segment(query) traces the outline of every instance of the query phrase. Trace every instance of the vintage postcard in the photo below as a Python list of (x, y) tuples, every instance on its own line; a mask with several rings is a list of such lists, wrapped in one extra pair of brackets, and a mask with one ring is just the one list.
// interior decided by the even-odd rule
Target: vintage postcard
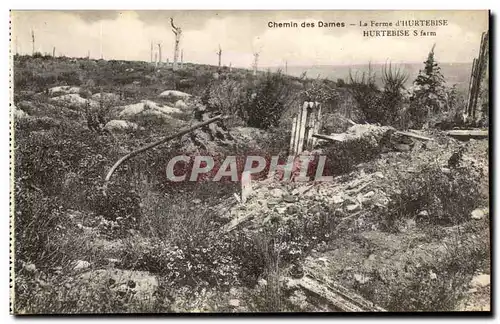
[(12, 10), (10, 51), (11, 83), (11, 314), (234, 313), (417, 312), (491, 312), (491, 272), (489, 176), (489, 76), (490, 12), (480, 11), (46, 11)]

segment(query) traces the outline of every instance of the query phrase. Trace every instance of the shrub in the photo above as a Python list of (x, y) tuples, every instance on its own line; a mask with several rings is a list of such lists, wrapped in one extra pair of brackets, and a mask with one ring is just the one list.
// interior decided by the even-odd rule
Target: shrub
[(244, 119), (246, 119), (248, 126), (265, 129), (278, 125), (282, 116), (288, 107), (287, 105), (292, 95), (290, 83), (289, 79), (280, 71), (272, 74), (269, 70), (257, 83), (256, 87), (252, 89), (254, 91), (248, 91), (246, 95), (246, 106)]
[(401, 190), (401, 194), (394, 197), (388, 209), (390, 212), (387, 218), (386, 229), (391, 231), (395, 230), (395, 226), (399, 220), (409, 218), (416, 219), (420, 224), (441, 225), (456, 225), (468, 220), (470, 216), (470, 212), (481, 204), (480, 183), (480, 172), (471, 168), (463, 168), (453, 169), (451, 173), (444, 173), (439, 166), (431, 165), (414, 174), (410, 177), (400, 181)]
[(428, 55), (427, 59), (424, 63), (424, 69), (420, 70), (419, 74), (414, 82), (416, 88), (413, 93), (409, 113), (411, 114), (414, 125), (413, 127), (420, 128), (423, 126), (427, 118), (434, 114), (440, 113), (447, 109), (446, 104), (446, 93), (444, 85), (445, 81), (443, 76), (440, 71), (440, 68), (434, 57), (434, 45)]

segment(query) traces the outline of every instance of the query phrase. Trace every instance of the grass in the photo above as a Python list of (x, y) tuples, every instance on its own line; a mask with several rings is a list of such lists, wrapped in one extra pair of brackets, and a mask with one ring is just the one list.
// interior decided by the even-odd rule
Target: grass
[[(112, 137), (89, 130), (81, 112), (50, 101), (47, 95), (32, 93), (46, 91), (48, 87), (65, 84), (82, 86), (87, 91), (124, 93), (125, 97), (117, 105), (155, 98), (164, 89), (178, 89), (203, 97), (210, 88), (213, 96), (207, 99), (211, 108), (234, 115), (233, 125), (248, 126), (245, 104), (253, 85), (263, 97), (250, 105), (253, 110), (252, 123), (258, 124), (257, 118), (265, 118), (266, 136), (258, 140), (257, 148), (242, 143), (213, 153), (244, 156), (248, 154), (287, 155), (290, 122), (285, 111), (265, 111), (266, 106), (285, 107), (298, 98), (289, 91), (303, 89), (299, 79), (278, 76), (279, 90), (270, 84), (275, 76), (267, 74), (255, 78), (244, 70), (224, 75), (216, 83), (211, 75), (215, 67), (187, 65), (185, 70), (174, 72), (165, 68), (153, 70), (150, 64), (138, 62), (105, 61), (18, 57), (15, 61), (15, 103), (33, 117), (16, 121), (16, 217), (16, 313), (89, 313), (199, 311), (233, 311), (238, 308), (226, 306), (233, 288), (239, 291), (236, 297), (250, 311), (283, 311), (294, 310), (282, 280), (291, 264), (299, 264), (322, 241), (332, 241), (338, 222), (329, 206), (316, 206), (317, 213), (285, 222), (280, 215), (270, 215), (272, 221), (258, 231), (238, 231), (224, 234), (220, 229), (228, 220), (225, 214), (235, 201), (232, 193), (239, 192), (239, 183), (202, 181), (173, 184), (164, 182), (165, 162), (185, 148), (180, 141), (157, 148), (127, 162), (114, 175), (106, 197), (102, 195), (103, 178), (110, 166), (127, 151), (176, 131), (189, 119), (186, 114), (172, 116), (181, 121), (166, 124), (145, 118), (138, 121), (144, 130)], [(392, 197), (391, 213), (372, 215), (386, 225), (386, 231), (396, 231), (399, 221), (416, 217), (422, 209), (434, 212), (418, 223), (424, 228), (465, 224), (472, 205), (480, 202), (476, 173), (465, 170), (446, 174), (435, 168), (429, 168), (406, 180), (400, 178), (401, 193)], [(461, 244), (459, 235), (438, 263), (416, 266), (411, 278), (394, 282), (380, 294), (374, 288), (389, 286), (384, 282), (358, 288), (366, 296), (393, 310), (428, 310), (437, 305), (442, 309), (451, 309), (476, 264), (487, 258), (486, 251), (475, 248), (474, 241)], [(132, 271), (147, 271), (159, 280), (155, 302), (136, 300), (105, 285), (91, 285), (77, 279), (78, 274), (71, 269), (75, 260), (90, 261), (90, 271), (110, 267), (110, 259), (118, 259), (117, 268)], [(358, 164), (378, 157), (382, 149), (367, 140), (336, 144), (326, 149), (327, 162), (336, 167), (326, 174), (347, 174)], [(438, 284), (428, 278), (429, 271), (446, 273)], [(328, 129), (339, 129), (345, 126), (332, 122)], [(472, 228), (469, 233), (482, 233), (486, 228)], [(76, 210), (79, 216), (72, 217), (69, 209)], [(84, 229), (88, 225), (96, 230), (91, 233)], [(427, 235), (437, 241), (439, 236)]]

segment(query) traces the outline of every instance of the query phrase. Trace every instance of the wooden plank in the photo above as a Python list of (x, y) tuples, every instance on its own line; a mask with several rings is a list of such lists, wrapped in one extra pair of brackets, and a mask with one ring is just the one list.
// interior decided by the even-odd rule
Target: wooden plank
[(291, 155), (296, 155), (300, 152), (298, 152), (299, 140), (299, 136), (301, 128), (302, 116), (303, 111), (300, 107), (297, 115), (297, 119), (295, 132), (294, 147), (293, 154)]
[(302, 111), (300, 125), (298, 140), (297, 153), (298, 154), (302, 153), (302, 152), (304, 148), (304, 140), (306, 128), (308, 103), (306, 101), (302, 107)]
[(346, 141), (346, 139), (345, 134), (328, 135), (320, 134), (313, 134), (313, 137), (316, 138), (329, 141), (336, 142), (342, 142)]
[(489, 134), (488, 130), (452, 130), (445, 132), (448, 136), (450, 136), (460, 138), (488, 138)]
[(326, 284), (310, 277), (311, 276), (306, 276), (297, 281), (297, 285), (308, 293), (321, 298), (336, 309), (346, 312), (384, 312), (386, 310), (373, 304), (373, 303), (365, 299), (359, 295), (338, 284)]
[[(321, 108), (323, 107), (318, 102), (315, 117), (315, 126), (312, 135), (316, 134), (320, 131), (321, 125)], [(314, 136), (310, 136), (312, 137), (312, 147), (313, 149), (317, 142), (317, 138), (314, 137)]]
[(297, 116), (293, 118), (292, 122), (292, 126), (290, 144), (289, 149), (290, 155), (295, 155), (295, 141), (297, 122)]
[(430, 141), (434, 140), (434, 139), (420, 135), (414, 133), (398, 131), (395, 133), (398, 134), (409, 137), (417, 139), (426, 141)]
[(466, 112), (467, 116), (470, 116), (471, 114), (472, 101), (471, 100), (473, 91), (475, 72), (477, 63), (477, 59), (475, 58), (474, 57), (473, 61), (470, 78), (469, 82), (468, 95), (467, 101)]

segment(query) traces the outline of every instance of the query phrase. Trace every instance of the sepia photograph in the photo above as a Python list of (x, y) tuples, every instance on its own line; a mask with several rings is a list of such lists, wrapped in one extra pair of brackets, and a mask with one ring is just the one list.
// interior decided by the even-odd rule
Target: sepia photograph
[(12, 315), (191, 314), (294, 314), (452, 312), (492, 315), (491, 296), (490, 143), (490, 11), (484, 10), (10, 10), (10, 311)]

